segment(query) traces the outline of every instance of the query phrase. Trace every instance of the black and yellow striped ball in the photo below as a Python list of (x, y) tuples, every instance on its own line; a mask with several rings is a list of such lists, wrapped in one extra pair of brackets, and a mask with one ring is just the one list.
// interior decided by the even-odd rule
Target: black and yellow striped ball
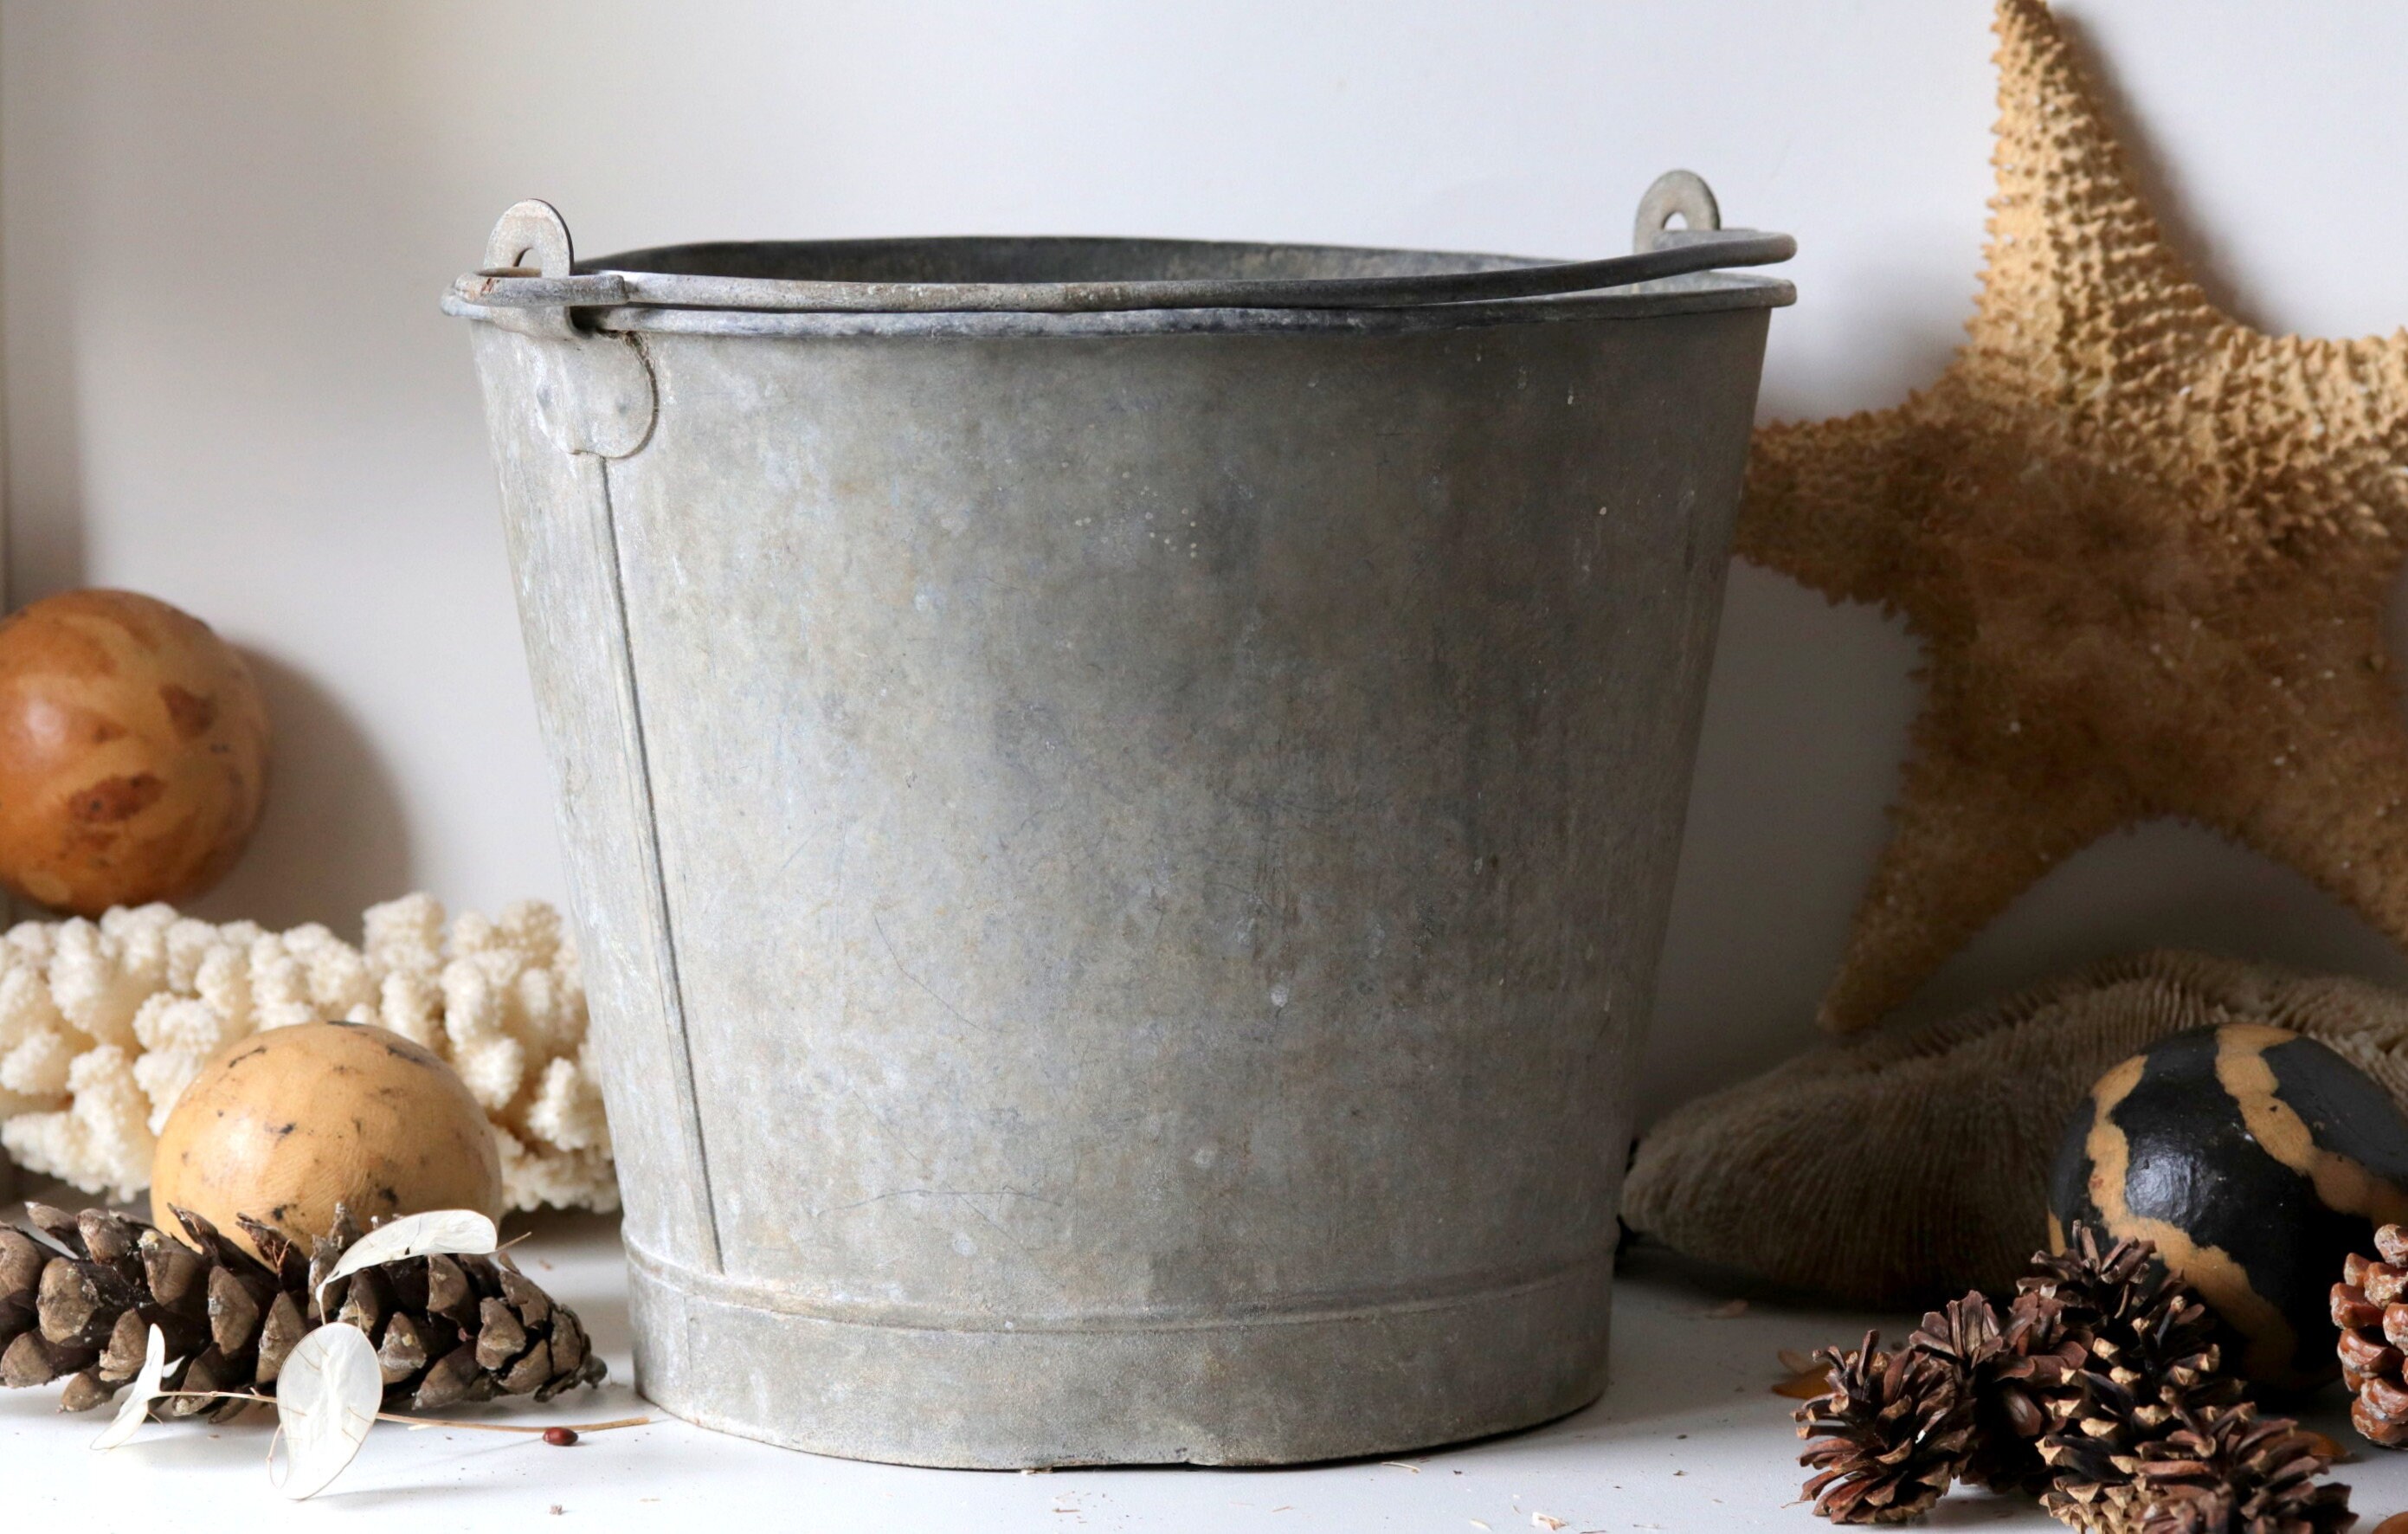
[(2277, 1027), (2229, 1024), (2171, 1036), (2106, 1072), (2073, 1116), (2055, 1164), (2050, 1189), (2050, 1241), (2061, 1251), (2066, 1228), (2076, 1220), (2095, 1221), (2118, 1237), (2147, 1238), (2214, 1309), (2227, 1328), (2226, 1363), (2256, 1381), (2294, 1390), (2320, 1383), (2338, 1373), (2328, 1298), (2349, 1251), (2370, 1251), (2375, 1224), (2408, 1221), (2408, 1121), (2380, 1086), (2325, 1045)]

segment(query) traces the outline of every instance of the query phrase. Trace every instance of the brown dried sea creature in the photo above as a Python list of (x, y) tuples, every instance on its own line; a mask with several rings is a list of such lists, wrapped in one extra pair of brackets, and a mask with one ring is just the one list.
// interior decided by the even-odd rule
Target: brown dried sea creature
[(1973, 1287), (2006, 1293), (2046, 1236), (2046, 1179), (2065, 1122), (2102, 1071), (2157, 1039), (2200, 1025), (2257, 1022), (2287, 1028), (2324, 1042), (2408, 1106), (2408, 997), (2354, 980), (2302, 977), (2270, 968), (2169, 950), (2113, 959), (1923, 1029), (1867, 1037), (1820, 1050), (1676, 1110), (1641, 1141), (1626, 1187), (1623, 1219), (1634, 1229), (1687, 1253), (1850, 1300), (1884, 1306), (1924, 1305)]

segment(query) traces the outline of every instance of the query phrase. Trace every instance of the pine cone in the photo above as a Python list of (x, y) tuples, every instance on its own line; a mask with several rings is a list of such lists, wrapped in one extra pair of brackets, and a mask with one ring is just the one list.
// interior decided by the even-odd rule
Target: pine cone
[(2179, 1412), (2206, 1412), (2234, 1406), (2242, 1398), (2241, 1383), (2222, 1373), (2213, 1315), (2188, 1286), (2172, 1274), (2147, 1240), (2113, 1240), (2096, 1226), (2076, 1225), (2063, 1254), (2036, 1256), (2033, 1274), (2018, 1284), (2023, 1296), (2058, 1307), (2055, 1323), (2082, 1342), (2087, 1358), (2035, 1392), (2051, 1423), (2038, 1447), (2055, 1480), (2042, 1498), (2051, 1514), (2074, 1527), (2109, 1534), (2129, 1530), (2143, 1510), (2144, 1490), (2135, 1484), (2139, 1447), (2161, 1437)]
[(2330, 1469), (2320, 1440), (2286, 1417), (2258, 1418), (2254, 1407), (2244, 1404), (2198, 1411), (2178, 1409), (2172, 1432), (2143, 1446), (2135, 1472), (2147, 1504), (2136, 1534), (2336, 1534), (2355, 1523), (2345, 1485), (2316, 1481)]
[(1910, 1346), (1889, 1355), (1878, 1351), (1878, 1334), (1869, 1332), (1860, 1350), (1845, 1354), (1827, 1349), (1815, 1355), (1829, 1366), (1832, 1390), (1798, 1410), (1799, 1436), (1812, 1441), (1799, 1462), (1817, 1471), (1803, 1487), (1817, 1514), (1841, 1524), (1895, 1523), (1922, 1514), (1943, 1495), (1965, 1457), (1973, 1430), (1973, 1402), (1956, 1369)]
[[(284, 1358), (303, 1335), (326, 1321), (356, 1324), (378, 1347), (390, 1411), (432, 1412), (458, 1402), (532, 1393), (540, 1400), (605, 1375), (577, 1317), (500, 1257), (432, 1255), (377, 1265), (327, 1284), (322, 1282), (361, 1231), (338, 1207), (337, 1228), (306, 1254), (274, 1229), (246, 1218), (239, 1222), (262, 1256), (255, 1258), (195, 1213), (176, 1210), (190, 1247), (138, 1221), (96, 1209), (77, 1214), (29, 1203), (33, 1223), (65, 1253), (62, 1255), (14, 1227), (0, 1226), (0, 1384), (20, 1388), (65, 1378), (62, 1409), (85, 1411), (108, 1401), (140, 1368), (150, 1326), (160, 1326), (171, 1361), (168, 1390), (272, 1393)], [(247, 1400), (165, 1399), (154, 1409), (163, 1416), (231, 1415)]]
[(2042, 1295), (2018, 1295), (2002, 1329), (1998, 1313), (1987, 1298), (1975, 1291), (1925, 1316), (1922, 1327), (1909, 1338), (1913, 1348), (1955, 1371), (1962, 1393), (1973, 1402), (1973, 1433), (1957, 1477), (1971, 1485), (2036, 1495), (2049, 1486), (2054, 1474), (2040, 1455), (2038, 1441), (2050, 1422), (2042, 1401), (2084, 1365), (2086, 1354), (2082, 1341), (2065, 1327), (2062, 1303)]
[(2360, 1434), (2380, 1446), (2408, 1447), (2408, 1380), (2403, 1380), (2403, 1346), (2408, 1346), (2408, 1230), (2388, 1224), (2376, 1231), (2375, 1241), (2380, 1259), (2372, 1261), (2353, 1252), (2345, 1258), (2343, 1280), (2331, 1291), (2331, 1319), (2340, 1329), (2337, 1345), (2344, 1383), (2353, 1394), (2351, 1419)]

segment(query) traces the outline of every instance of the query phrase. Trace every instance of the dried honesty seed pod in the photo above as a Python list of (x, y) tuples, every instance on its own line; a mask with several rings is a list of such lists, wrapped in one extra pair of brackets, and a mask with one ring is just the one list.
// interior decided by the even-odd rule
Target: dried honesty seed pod
[(145, 1333), (141, 1360), (132, 1383), (132, 1387), (112, 1423), (93, 1443), (93, 1450), (107, 1451), (128, 1441), (149, 1418), (150, 1404), (164, 1389), (163, 1379), (166, 1365), (164, 1335), (156, 1326), (141, 1328)]
[(97, 1210), (76, 1215), (36, 1204), (28, 1212), (39, 1236), (0, 1225), (0, 1384), (20, 1387), (64, 1380), (62, 1407), (85, 1411), (109, 1400), (144, 1368), (148, 1330), (157, 1328), (167, 1368), (159, 1416), (231, 1415), (248, 1400), (208, 1398), (200, 1391), (272, 1396), (292, 1352), (308, 1333), (331, 1322), (356, 1326), (372, 1345), (389, 1410), (425, 1412), (464, 1401), (528, 1394), (543, 1399), (605, 1376), (577, 1317), (498, 1255), (441, 1249), (492, 1239), (461, 1222), (421, 1224), (394, 1236), (370, 1233), (394, 1256), (364, 1267), (347, 1267), (347, 1254), (367, 1240), (344, 1210), (308, 1254), (258, 1221), (241, 1221), (257, 1256), (196, 1214), (178, 1210), (189, 1246), (137, 1220)]
[(433, 1254), (491, 1254), (498, 1247), (498, 1233), (491, 1217), (472, 1210), (437, 1210), (392, 1220), (364, 1235), (347, 1250), (327, 1272), (326, 1283), (342, 1278), (365, 1268)]
[(288, 1448), (286, 1473), (276, 1483), (288, 1498), (304, 1500), (330, 1484), (353, 1459), (378, 1418), (381, 1394), (377, 1355), (368, 1337), (354, 1326), (338, 1323), (319, 1327), (305, 1337), (293, 1352), (285, 1385), (277, 1398), (280, 1432)]

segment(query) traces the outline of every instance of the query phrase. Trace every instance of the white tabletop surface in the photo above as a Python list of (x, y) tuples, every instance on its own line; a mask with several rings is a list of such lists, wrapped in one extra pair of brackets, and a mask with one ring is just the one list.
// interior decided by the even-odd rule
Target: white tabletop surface
[[(150, 1425), (133, 1443), (104, 1455), (86, 1449), (107, 1414), (59, 1415), (53, 1388), (0, 1393), (0, 1471), (13, 1528), (257, 1532), (296, 1526), (441, 1533), (494, 1528), (950, 1531), (1106, 1530), (1290, 1534), (1302, 1530), (1533, 1530), (1587, 1531), (1826, 1528), (1800, 1504), (1791, 1402), (1770, 1393), (1778, 1353), (1858, 1338), (1869, 1324), (1901, 1336), (1914, 1318), (1822, 1311), (1748, 1293), (1660, 1254), (1631, 1253), (1616, 1286), (1612, 1386), (1599, 1404), (1542, 1428), (1449, 1450), (1295, 1469), (1087, 1469), (1028, 1474), (918, 1469), (821, 1458), (705, 1431), (653, 1412), (632, 1389), (621, 1254), (611, 1220), (553, 1215), (533, 1221), (517, 1253), (523, 1268), (584, 1318), (611, 1369), (608, 1384), (541, 1406), (503, 1404), (479, 1409), (486, 1420), (523, 1423), (592, 1421), (650, 1412), (652, 1425), (593, 1435), (568, 1450), (519, 1436), (380, 1425), (346, 1474), (314, 1501), (294, 1505), (270, 1488), (264, 1462), (270, 1431), (260, 1423)], [(2360, 1455), (2343, 1470), (2366, 1529), (2408, 1503), (2408, 1460), (2358, 1443), (2334, 1390), (2310, 1419)], [(1931, 1516), (1930, 1528), (2057, 1528), (2030, 1502), (1957, 1492)]]

